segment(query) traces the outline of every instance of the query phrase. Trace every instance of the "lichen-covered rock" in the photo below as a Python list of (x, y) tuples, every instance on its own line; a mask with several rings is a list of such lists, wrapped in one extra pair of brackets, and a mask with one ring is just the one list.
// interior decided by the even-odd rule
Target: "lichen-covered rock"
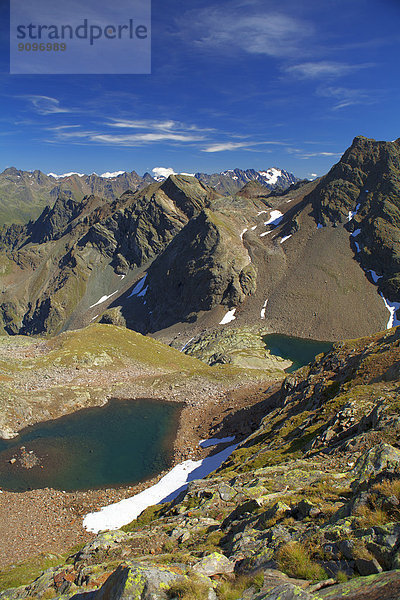
[(315, 596), (306, 592), (306, 591), (299, 587), (290, 583), (284, 583), (279, 585), (274, 588), (267, 591), (261, 591), (261, 593), (256, 596), (256, 600), (315, 600)]
[(385, 443), (381, 443), (367, 451), (365, 454), (360, 457), (355, 466), (356, 477), (352, 486), (355, 491), (365, 489), (380, 477), (391, 475), (398, 473), (400, 477), (400, 451), (390, 445)]
[(213, 552), (215, 553), (210, 554), (202, 559), (197, 563), (192, 568), (194, 572), (200, 575), (212, 576), (219, 574), (224, 574), (233, 573), (235, 565), (227, 558), (223, 555), (217, 552)]
[(113, 307), (107, 310), (102, 314), (100, 322), (106, 324), (118, 326), (126, 327), (126, 320), (121, 311), (121, 307)]
[(395, 600), (400, 597), (400, 571), (391, 571), (373, 575), (351, 579), (344, 583), (320, 590), (316, 593), (316, 598), (324, 600), (358, 600)]
[(94, 600), (166, 600), (167, 596), (166, 592), (172, 583), (185, 577), (176, 573), (167, 567), (144, 567), (134, 563), (127, 563), (119, 566), (116, 570), (107, 580), (101, 588), (95, 593)]
[(94, 556), (102, 552), (107, 551), (118, 546), (122, 542), (128, 540), (129, 535), (120, 530), (115, 531), (107, 531), (96, 536), (94, 540), (85, 545), (83, 549), (78, 552), (75, 558), (75, 562), (78, 562), (92, 560)]

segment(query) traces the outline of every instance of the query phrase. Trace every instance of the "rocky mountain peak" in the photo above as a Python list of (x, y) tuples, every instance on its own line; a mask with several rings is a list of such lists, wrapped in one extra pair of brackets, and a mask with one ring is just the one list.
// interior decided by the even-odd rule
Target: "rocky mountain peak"
[(182, 212), (183, 212), (190, 218), (204, 208), (209, 206), (210, 200), (215, 194), (213, 190), (193, 177), (184, 175), (171, 175), (160, 185), (160, 190), (166, 194)]

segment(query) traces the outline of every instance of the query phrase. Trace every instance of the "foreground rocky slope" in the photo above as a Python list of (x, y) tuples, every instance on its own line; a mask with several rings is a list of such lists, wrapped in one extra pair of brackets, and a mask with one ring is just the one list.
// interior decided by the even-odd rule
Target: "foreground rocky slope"
[(392, 329), (385, 333), (337, 344), (328, 354), (319, 356), (314, 363), (287, 377), (279, 391), (263, 400), (264, 419), (258, 429), (244, 441), (216, 473), (203, 480), (194, 482), (172, 503), (148, 509), (122, 531), (101, 534), (61, 565), (49, 569), (33, 582), (21, 581), (23, 567), (1, 575), (2, 585), (22, 584), (1, 594), (2, 599), (76, 597), (158, 599), (176, 598), (270, 600), (340, 598), (386, 600), (397, 598), (400, 590), (399, 558), (400, 540), (400, 470), (398, 393), (400, 349), (400, 330)]

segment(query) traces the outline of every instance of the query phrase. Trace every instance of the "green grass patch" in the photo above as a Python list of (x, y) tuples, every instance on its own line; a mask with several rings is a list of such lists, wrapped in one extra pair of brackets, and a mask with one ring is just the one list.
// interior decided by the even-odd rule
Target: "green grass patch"
[(50, 568), (65, 564), (70, 556), (79, 551), (85, 544), (80, 544), (70, 549), (67, 553), (60, 555), (61, 554), (42, 553), (26, 561), (19, 563), (14, 566), (10, 566), (5, 569), (0, 571), (0, 591), (26, 585), (32, 582), (46, 570)]
[(154, 505), (145, 509), (138, 517), (128, 524), (122, 527), (122, 531), (128, 533), (144, 527), (148, 525), (153, 521), (160, 517), (164, 507), (160, 507), (159, 505)]

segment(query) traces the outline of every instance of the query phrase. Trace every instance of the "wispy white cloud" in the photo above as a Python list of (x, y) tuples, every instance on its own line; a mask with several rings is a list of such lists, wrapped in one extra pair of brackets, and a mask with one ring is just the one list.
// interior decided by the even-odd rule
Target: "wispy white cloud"
[(303, 79), (334, 78), (343, 76), (358, 70), (368, 68), (374, 66), (370, 63), (357, 65), (353, 65), (344, 63), (327, 61), (317, 61), (313, 62), (305, 62), (285, 67), (284, 70), (287, 74)]
[[(275, 141), (257, 141), (235, 142), (225, 141), (227, 142), (219, 142), (213, 143), (205, 148), (202, 149), (203, 152), (208, 152), (210, 153), (226, 151), (232, 151), (240, 149), (244, 149), (249, 150), (256, 151), (255, 147), (259, 146), (272, 145), (284, 146), (287, 145), (283, 142)], [(262, 152), (270, 152), (264, 148)]]
[[(213, 129), (204, 129), (192, 124), (187, 124), (172, 120), (141, 119), (133, 120), (112, 118), (95, 124), (92, 130), (81, 129), (79, 125), (62, 125), (46, 128), (53, 133), (55, 138), (46, 141), (53, 142), (75, 142), (80, 144), (91, 143), (106, 144), (112, 146), (134, 147), (154, 143), (191, 144), (208, 140)], [(119, 130), (117, 134), (115, 127)]]
[[(231, 52), (236, 49), (252, 54), (268, 55), (274, 57), (289, 57), (298, 55), (300, 49), (304, 44), (305, 40), (313, 34), (313, 28), (310, 23), (293, 17), (287, 14), (269, 10), (263, 10), (256, 6), (252, 11), (249, 6), (245, 13), (240, 3), (235, 8), (231, 2), (212, 8), (208, 7), (199, 11), (190, 11), (184, 15), (186, 35), (191, 35), (198, 47), (211, 49), (217, 48)], [(189, 29), (187, 23), (191, 23)]]
[(288, 147), (286, 150), (289, 154), (295, 155), (295, 157), (300, 159), (321, 158), (339, 157), (344, 153), (342, 152), (323, 151), (309, 152), (305, 151), (304, 149)]
[(336, 102), (331, 109), (338, 110), (351, 106), (359, 104), (374, 104), (377, 100), (376, 93), (373, 97), (370, 92), (362, 89), (354, 89), (343, 87), (337, 87), (332, 86), (328, 87), (322, 87), (317, 90), (317, 94), (322, 97), (333, 98)]
[(180, 125), (176, 121), (170, 120), (165, 121), (147, 120), (137, 120), (115, 119), (111, 119), (110, 126), (119, 128), (136, 129), (149, 129), (166, 130), (170, 130), (175, 128)]
[(341, 153), (327, 152), (317, 152), (313, 153), (304, 153), (300, 155), (299, 154), (299, 158), (306, 159), (318, 157), (339, 157), (343, 154)]
[(103, 142), (114, 145), (131, 146), (139, 145), (145, 143), (168, 141), (177, 142), (195, 142), (205, 139), (201, 136), (173, 133), (140, 133), (142, 134), (124, 135), (96, 134), (90, 137), (91, 141)]
[(160, 142), (168, 142), (189, 143), (203, 141), (205, 137), (201, 136), (183, 133), (165, 132), (147, 132), (132, 134), (127, 134), (115, 135), (99, 131), (75, 130), (68, 130), (60, 128), (54, 131), (56, 137), (50, 142), (59, 141), (65, 141), (72, 142), (75, 140), (81, 143), (98, 143), (107, 144), (111, 146), (139, 146), (145, 144)]
[(59, 125), (61, 126), (49, 127), (46, 129), (49, 131), (62, 131), (70, 129), (80, 128), (80, 125)]
[(210, 153), (226, 151), (231, 151), (249, 147), (250, 146), (255, 145), (251, 143), (229, 142), (219, 143), (212, 144), (206, 148), (201, 151)]
[(60, 101), (57, 99), (52, 97), (41, 95), (23, 95), (19, 97), (26, 99), (31, 103), (33, 107), (36, 112), (42, 115), (46, 115), (62, 113), (67, 113), (74, 112), (70, 109), (66, 108), (60, 106)]

